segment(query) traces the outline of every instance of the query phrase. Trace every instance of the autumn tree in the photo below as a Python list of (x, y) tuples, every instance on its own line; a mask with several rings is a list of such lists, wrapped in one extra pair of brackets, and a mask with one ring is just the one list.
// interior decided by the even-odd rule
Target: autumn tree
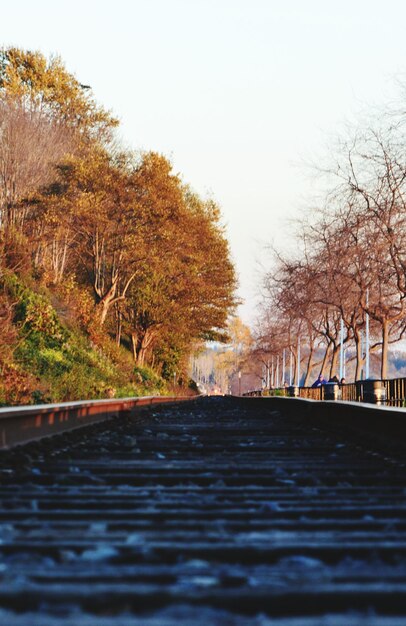
[(230, 392), (234, 381), (238, 383), (238, 372), (243, 369), (245, 375), (251, 373), (251, 363), (249, 359), (252, 343), (252, 336), (249, 328), (237, 315), (232, 315), (228, 321), (227, 330), (228, 342), (224, 344), (200, 341), (194, 345), (190, 368), (193, 379), (207, 388), (213, 387), (218, 388), (224, 393)]
[(110, 114), (96, 104), (89, 91), (83, 87), (73, 75), (68, 72), (58, 57), (48, 60), (39, 52), (24, 51), (16, 48), (8, 48), (0, 50), (0, 224), (3, 228), (16, 227), (20, 229), (30, 210), (36, 208), (29, 203), (30, 196), (42, 186), (48, 184), (54, 176), (53, 166), (59, 162), (65, 154), (72, 154), (94, 141), (106, 141), (117, 122)]
[(83, 325), (95, 341), (115, 334), (116, 343), (131, 347), (137, 365), (153, 364), (163, 372), (185, 361), (192, 344), (198, 340), (223, 340), (227, 338), (227, 321), (236, 304), (235, 294), (236, 278), (218, 207), (214, 201), (201, 199), (187, 187), (164, 156), (151, 152), (137, 154), (123, 151), (113, 142), (116, 120), (94, 101), (91, 90), (67, 71), (59, 58), (46, 59), (41, 53), (9, 48), (0, 51), (0, 263), (18, 272), (24, 271), (53, 289), (59, 298), (69, 289), (75, 290), (77, 301), (84, 304), (81, 318)]
[(0, 94), (15, 98), (26, 106), (26, 110), (40, 112), (47, 116), (51, 123), (65, 125), (73, 130), (78, 131), (84, 140), (88, 141), (92, 140), (105, 141), (111, 138), (111, 131), (119, 123), (110, 113), (96, 103), (92, 95), (90, 87), (79, 82), (74, 75), (67, 71), (60, 57), (54, 56), (48, 59), (38, 51), (27, 51), (13, 47), (0, 49)]
[(229, 343), (222, 349), (216, 352), (214, 358), (214, 365), (216, 373), (216, 377), (219, 381), (223, 390), (228, 390), (231, 386), (231, 382), (232, 378), (238, 376), (240, 371), (244, 368), (248, 372), (252, 372), (252, 362), (249, 358), (253, 342), (252, 334), (248, 326), (237, 316), (232, 316), (229, 321), (227, 329), (229, 337)]
[[(219, 211), (213, 203), (202, 201), (188, 189), (178, 187), (181, 194), (178, 198), (179, 204), (172, 204), (169, 212), (164, 212), (165, 219), (156, 224), (154, 241), (149, 241), (147, 258), (131, 285), (131, 295), (127, 300), (125, 316), (129, 323), (134, 354), (138, 363), (144, 363), (147, 350), (151, 351), (159, 336), (170, 331), (177, 335), (182, 328), (182, 336), (189, 344), (198, 338), (209, 340), (221, 340), (226, 327), (228, 314), (236, 304), (234, 294), (236, 283), (234, 269), (229, 256), (228, 245), (219, 222)], [(159, 197), (162, 202), (165, 197), (161, 192)]]

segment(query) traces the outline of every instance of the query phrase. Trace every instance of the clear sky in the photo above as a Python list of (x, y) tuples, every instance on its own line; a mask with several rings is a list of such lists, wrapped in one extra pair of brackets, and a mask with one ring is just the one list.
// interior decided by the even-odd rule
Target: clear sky
[(121, 136), (128, 147), (158, 150), (171, 158), (176, 171), (201, 194), (211, 193), (221, 206), (240, 280), (240, 294), (246, 301), (240, 312), (246, 323), (254, 319), (260, 271), (258, 261), (264, 258), (263, 247), (270, 242), (281, 243), (288, 234), (287, 218), (300, 214), (316, 182), (310, 182), (303, 161), (323, 154), (322, 147), (337, 130), (341, 122), (369, 104), (379, 105), (394, 96), (394, 77), (406, 76), (406, 2), (400, 0), (174, 0), (0, 0), (0, 46), (12, 45), (62, 56), (66, 66), (81, 82), (91, 85), (96, 99), (121, 118)]

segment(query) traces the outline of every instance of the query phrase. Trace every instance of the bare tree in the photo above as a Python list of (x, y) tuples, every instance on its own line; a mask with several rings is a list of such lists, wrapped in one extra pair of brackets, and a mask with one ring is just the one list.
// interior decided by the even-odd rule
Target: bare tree
[(5, 229), (12, 227), (20, 229), (23, 225), (28, 212), (32, 208), (28, 202), (22, 203), (22, 199), (27, 198), (41, 186), (47, 184), (54, 175), (52, 165), (58, 162), (71, 147), (71, 133), (61, 124), (55, 124), (42, 110), (31, 107), (27, 107), (24, 99), (2, 94), (0, 98), (0, 225)]

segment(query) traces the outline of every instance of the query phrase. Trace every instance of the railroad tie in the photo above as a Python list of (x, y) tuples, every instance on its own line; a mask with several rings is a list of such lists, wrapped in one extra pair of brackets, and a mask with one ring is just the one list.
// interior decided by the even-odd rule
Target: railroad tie
[(349, 434), (330, 431), (298, 415), (282, 415), (264, 398), (251, 402), (229, 398), (207, 398), (191, 403), (153, 406), (136, 415), (129, 412), (113, 420), (88, 426), (0, 453), (0, 624), (6, 626), (323, 626), (400, 626), (406, 623), (406, 469), (400, 450), (361, 444)]

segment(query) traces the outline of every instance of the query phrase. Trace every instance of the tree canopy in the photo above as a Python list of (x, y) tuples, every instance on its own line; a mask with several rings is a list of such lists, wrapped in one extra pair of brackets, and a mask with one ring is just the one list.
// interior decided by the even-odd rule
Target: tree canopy
[(196, 340), (226, 339), (228, 314), (235, 308), (236, 277), (218, 206), (212, 199), (203, 199), (189, 188), (165, 156), (152, 151), (141, 153), (122, 150), (113, 134), (118, 121), (94, 100), (91, 90), (66, 70), (60, 58), (46, 59), (41, 53), (8, 48), (0, 50), (0, 236), (2, 244), (1, 268), (28, 276), (75, 303), (79, 321), (95, 342), (103, 343), (103, 338), (109, 338), (130, 351), (138, 365), (152, 364), (163, 373), (185, 363)]
[[(302, 221), (298, 229), (295, 254), (274, 253), (273, 267), (265, 276), (264, 289), (265, 293), (264, 314), (257, 335), (257, 347), (270, 354), (280, 354), (284, 349), (296, 360), (298, 342), (302, 345), (301, 361), (306, 385), (313, 369), (330, 376), (336, 375), (341, 341), (348, 350), (347, 357), (354, 363), (353, 372), (355, 381), (361, 378), (366, 356), (365, 339), (367, 322), (372, 353), (377, 355), (374, 373), (384, 379), (388, 377), (388, 359), (389, 345), (403, 339), (405, 334), (406, 258), (405, 220), (406, 164), (404, 147), (406, 142), (404, 109), (394, 110), (389, 107), (378, 118), (365, 120), (338, 141), (328, 167), (318, 168), (318, 176), (327, 175), (327, 188), (324, 199)], [(343, 338), (341, 334), (341, 322), (345, 328)]]

